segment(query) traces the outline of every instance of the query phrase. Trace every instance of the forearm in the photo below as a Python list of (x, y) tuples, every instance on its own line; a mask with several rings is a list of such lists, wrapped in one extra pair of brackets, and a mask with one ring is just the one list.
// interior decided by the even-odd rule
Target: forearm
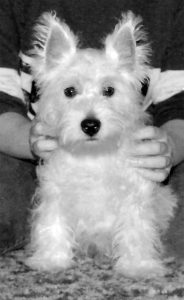
[(161, 126), (167, 133), (169, 138), (172, 145), (173, 155), (173, 166), (177, 165), (178, 164), (182, 161), (184, 160), (184, 120), (174, 119), (165, 123)]
[(1, 115), (0, 116), (0, 152), (2, 152), (14, 157), (26, 159), (33, 159), (33, 156), (30, 149), (29, 142), (29, 134), (31, 125), (31, 121), (27, 118), (17, 113), (12, 112), (8, 112)]

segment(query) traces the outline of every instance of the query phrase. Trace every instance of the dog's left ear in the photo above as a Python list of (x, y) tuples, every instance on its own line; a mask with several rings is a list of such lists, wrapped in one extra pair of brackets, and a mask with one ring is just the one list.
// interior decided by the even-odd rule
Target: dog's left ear
[(150, 50), (148, 43), (145, 41), (147, 40), (145, 31), (142, 28), (142, 21), (141, 17), (136, 17), (131, 11), (126, 14), (122, 14), (122, 19), (116, 26), (112, 34), (108, 35), (105, 41), (105, 50), (106, 54), (117, 62), (121, 67), (126, 69), (130, 71), (135, 71), (145, 66), (148, 62)]
[(41, 73), (52, 71), (57, 66), (62, 63), (66, 62), (68, 58), (70, 58), (76, 51), (77, 45), (78, 43), (77, 38), (66, 24), (58, 19), (54, 13), (44, 13), (39, 19), (37, 24), (34, 28), (34, 33), (35, 31), (33, 42), (33, 48), (30, 52), (33, 56), (33, 62), (35, 59), (35, 63), (33, 66), (33, 72), (37, 71)]
[(47, 68), (51, 68), (58, 64), (58, 60), (66, 59), (70, 56), (74, 54), (76, 50), (76, 45), (77, 43), (76, 38), (69, 28), (65, 23), (60, 23), (56, 18), (50, 29), (50, 31), (47, 42), (45, 46), (45, 57)]

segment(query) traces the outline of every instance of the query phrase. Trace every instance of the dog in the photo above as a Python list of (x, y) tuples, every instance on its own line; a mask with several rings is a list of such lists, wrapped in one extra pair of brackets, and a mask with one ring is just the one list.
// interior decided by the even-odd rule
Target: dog
[(44, 13), (40, 18), (35, 28), (35, 36), (32, 53), (32, 72), (40, 93), (40, 98), (38, 105), (37, 118), (47, 124), (51, 133), (57, 136), (59, 145), (58, 149), (53, 152), (48, 160), (39, 166), (37, 171), (39, 183), (35, 196), (37, 200), (32, 213), (31, 235), (27, 263), (33, 268), (54, 272), (65, 269), (71, 266), (78, 251), (87, 255), (91, 246), (98, 252), (111, 257), (116, 271), (124, 276), (135, 278), (145, 278), (164, 275), (167, 270), (162, 258), (164, 250), (161, 238), (166, 231), (173, 216), (178, 201), (168, 186), (164, 187), (142, 177), (131, 164), (127, 158), (133, 143), (133, 133), (139, 128), (146, 126), (149, 118), (144, 109), (141, 87), (145, 78), (149, 76), (150, 68), (149, 64), (150, 48), (145, 31), (142, 27), (142, 19), (130, 12), (122, 13), (122, 18), (111, 33), (104, 40), (104, 45), (103, 49), (80, 48), (78, 38), (65, 23), (60, 21), (54, 13)]

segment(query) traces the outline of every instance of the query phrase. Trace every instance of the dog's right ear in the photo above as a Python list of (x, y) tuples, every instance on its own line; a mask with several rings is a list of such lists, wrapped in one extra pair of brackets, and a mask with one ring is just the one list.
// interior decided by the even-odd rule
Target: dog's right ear
[(122, 14), (122, 18), (115, 28), (112, 34), (108, 35), (105, 40), (105, 51), (107, 56), (114, 60), (114, 62), (118, 64), (122, 69), (122, 70), (126, 70), (133, 73), (138, 75), (140, 81), (146, 77), (147, 73), (147, 67), (149, 63), (149, 57), (151, 52), (150, 49), (149, 44), (147, 41), (147, 35), (143, 28), (142, 21), (142, 17), (137, 17), (130, 11), (125, 14)]
[(57, 18), (55, 14), (51, 13), (44, 13), (39, 19), (37, 24), (34, 29), (33, 50), (30, 51), (34, 58), (36, 63), (34, 64), (33, 69), (39, 68), (40, 71), (47, 72), (54, 69), (59, 64), (66, 62), (68, 58), (72, 56), (76, 51), (78, 41), (76, 37), (69, 28), (64, 22), (60, 22)]

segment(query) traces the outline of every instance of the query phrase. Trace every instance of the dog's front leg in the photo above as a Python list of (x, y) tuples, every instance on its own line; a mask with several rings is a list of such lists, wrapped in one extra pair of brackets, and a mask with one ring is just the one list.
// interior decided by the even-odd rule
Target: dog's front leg
[(44, 270), (55, 271), (69, 267), (72, 261), (72, 250), (74, 243), (74, 237), (73, 233), (71, 229), (67, 223), (66, 217), (62, 211), (61, 199), (59, 198), (61, 197), (59, 193), (57, 193), (56, 189), (47, 187), (47, 191), (40, 190), (39, 193), (41, 195), (41, 199), (40, 203), (37, 207), (33, 212), (33, 218), (31, 234), (31, 242), (29, 246), (29, 251), (31, 252), (31, 256), (28, 258), (27, 263), (29, 265), (33, 268)]
[(162, 251), (162, 247), (158, 230), (158, 228), (156, 225), (156, 217), (153, 212), (151, 206), (148, 209), (148, 205), (141, 205), (141, 199), (137, 203), (133, 203), (122, 206), (118, 219), (115, 226), (113, 246), (114, 250), (114, 257), (116, 261), (115, 269), (119, 272), (126, 276), (138, 278), (139, 277), (145, 278), (152, 277), (159, 275), (163, 275), (166, 271), (160, 259), (160, 255)]

